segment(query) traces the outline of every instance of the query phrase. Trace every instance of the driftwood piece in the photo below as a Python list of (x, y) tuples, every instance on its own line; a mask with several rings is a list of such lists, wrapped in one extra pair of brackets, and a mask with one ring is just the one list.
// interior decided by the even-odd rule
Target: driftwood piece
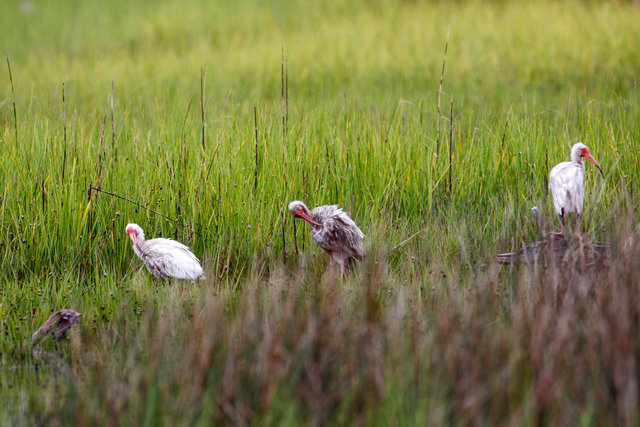
[(548, 232), (546, 224), (537, 207), (533, 207), (532, 212), (538, 223), (542, 240), (527, 244), (523, 248), (516, 252), (503, 253), (497, 255), (497, 261), (502, 264), (507, 264), (517, 262), (521, 262), (527, 264), (536, 262), (545, 254), (559, 264), (573, 258), (583, 260), (587, 266), (605, 266), (609, 264), (611, 255), (611, 247), (597, 244), (585, 240), (580, 236), (567, 236), (562, 232)]
[(78, 321), (82, 314), (71, 309), (62, 309), (53, 313), (33, 335), (32, 340), (32, 345), (37, 346), (41, 339), (46, 339), (53, 332), (54, 339), (57, 340), (64, 336), (66, 332), (72, 325)]

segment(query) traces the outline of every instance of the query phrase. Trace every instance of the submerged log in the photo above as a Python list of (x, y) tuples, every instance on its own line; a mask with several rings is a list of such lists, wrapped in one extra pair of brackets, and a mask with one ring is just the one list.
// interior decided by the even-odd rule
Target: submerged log
[(39, 341), (46, 338), (53, 332), (54, 339), (57, 340), (64, 336), (66, 332), (72, 325), (78, 321), (82, 314), (71, 309), (62, 309), (53, 313), (33, 335), (32, 340), (32, 345), (34, 346), (38, 345)]
[(597, 244), (585, 240), (580, 236), (567, 236), (562, 232), (548, 232), (544, 221), (537, 207), (533, 207), (532, 212), (536, 219), (540, 230), (542, 240), (527, 244), (523, 248), (516, 252), (503, 253), (497, 255), (497, 261), (502, 264), (507, 264), (517, 262), (521, 262), (525, 264), (534, 263), (540, 260), (541, 256), (546, 255), (558, 263), (567, 262), (569, 258), (577, 260), (583, 260), (587, 266), (605, 266), (609, 264), (611, 255), (611, 247)]

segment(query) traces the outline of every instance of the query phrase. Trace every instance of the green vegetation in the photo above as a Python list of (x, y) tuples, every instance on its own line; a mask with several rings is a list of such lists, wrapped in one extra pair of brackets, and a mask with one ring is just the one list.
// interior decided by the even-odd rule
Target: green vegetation
[[(65, 2), (7, 2), (0, 4), (1, 39), (11, 67), (13, 90), (5, 60), (0, 80), (0, 362), (1, 423), (198, 424), (225, 423), (311, 424), (537, 423), (638, 424), (640, 372), (640, 241), (633, 237), (640, 180), (640, 52), (640, 8), (632, 3), (552, 2), (273, 1), (214, 2), (70, 0)], [(583, 229), (587, 239), (613, 246), (614, 260), (609, 270), (594, 272), (578, 262), (567, 266), (501, 267), (494, 263), (496, 253), (516, 250), (539, 235), (529, 208), (538, 205), (554, 229), (558, 226), (545, 185), (550, 167), (567, 159), (572, 143), (583, 140), (604, 169), (605, 180), (588, 164)], [(339, 202), (366, 233), (367, 260), (352, 275), (338, 281), (326, 273), (327, 260), (302, 223), (295, 225), (285, 206), (295, 198), (311, 206)], [(123, 229), (128, 222), (140, 223), (148, 237), (169, 236), (190, 245), (203, 262), (208, 279), (198, 283), (155, 283), (134, 253)], [(84, 314), (65, 342), (46, 344), (40, 354), (32, 354), (31, 335), (54, 310), (67, 306)], [(178, 220), (174, 223), (126, 201), (88, 189), (92, 186), (116, 193)], [(449, 40), (438, 116), (439, 88), (447, 33)]]

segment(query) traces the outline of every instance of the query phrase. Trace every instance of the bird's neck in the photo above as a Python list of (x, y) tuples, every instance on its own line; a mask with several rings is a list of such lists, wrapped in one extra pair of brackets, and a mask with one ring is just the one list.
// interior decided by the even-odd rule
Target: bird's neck
[(582, 160), (582, 156), (579, 152), (574, 155), (573, 152), (571, 158), (572, 162), (582, 165), (583, 161)]
[(141, 246), (141, 243), (144, 243), (144, 239), (142, 242), (138, 241), (137, 242), (133, 244), (133, 249), (135, 254), (140, 258), (144, 260), (146, 257), (146, 253), (143, 246)]
[(136, 252), (143, 253), (144, 251), (145, 238), (144, 235), (138, 235), (135, 242), (134, 241), (133, 247)]

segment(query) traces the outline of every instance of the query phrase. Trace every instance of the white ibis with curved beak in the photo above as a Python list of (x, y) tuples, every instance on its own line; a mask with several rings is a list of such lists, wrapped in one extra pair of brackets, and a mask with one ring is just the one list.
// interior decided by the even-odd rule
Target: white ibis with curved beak
[(341, 264), (341, 274), (344, 274), (344, 266), (352, 257), (361, 261), (364, 257), (364, 250), (362, 240), (365, 236), (352, 219), (340, 208), (336, 205), (319, 206), (310, 211), (302, 201), (293, 201), (288, 206), (290, 213), (295, 217), (301, 218), (310, 224), (312, 236), (317, 243), (330, 257), (330, 264), (332, 268), (334, 260)]
[(586, 158), (595, 164), (604, 178), (604, 175), (601, 167), (591, 154), (588, 148), (585, 144), (578, 142), (571, 148), (571, 161), (560, 163), (553, 168), (549, 175), (549, 188), (551, 191), (554, 203), (555, 209), (563, 225), (564, 225), (564, 218), (569, 214), (581, 215), (583, 206), (584, 194), (585, 169), (582, 158)]
[(165, 238), (160, 238), (145, 240), (144, 232), (139, 225), (131, 223), (126, 226), (126, 234), (130, 237), (133, 242), (133, 247), (134, 251), (139, 258), (143, 260), (150, 273), (155, 277), (164, 279), (169, 278), (186, 279), (193, 280), (204, 277), (204, 272), (197, 257), (192, 253), (188, 247), (174, 240)]

